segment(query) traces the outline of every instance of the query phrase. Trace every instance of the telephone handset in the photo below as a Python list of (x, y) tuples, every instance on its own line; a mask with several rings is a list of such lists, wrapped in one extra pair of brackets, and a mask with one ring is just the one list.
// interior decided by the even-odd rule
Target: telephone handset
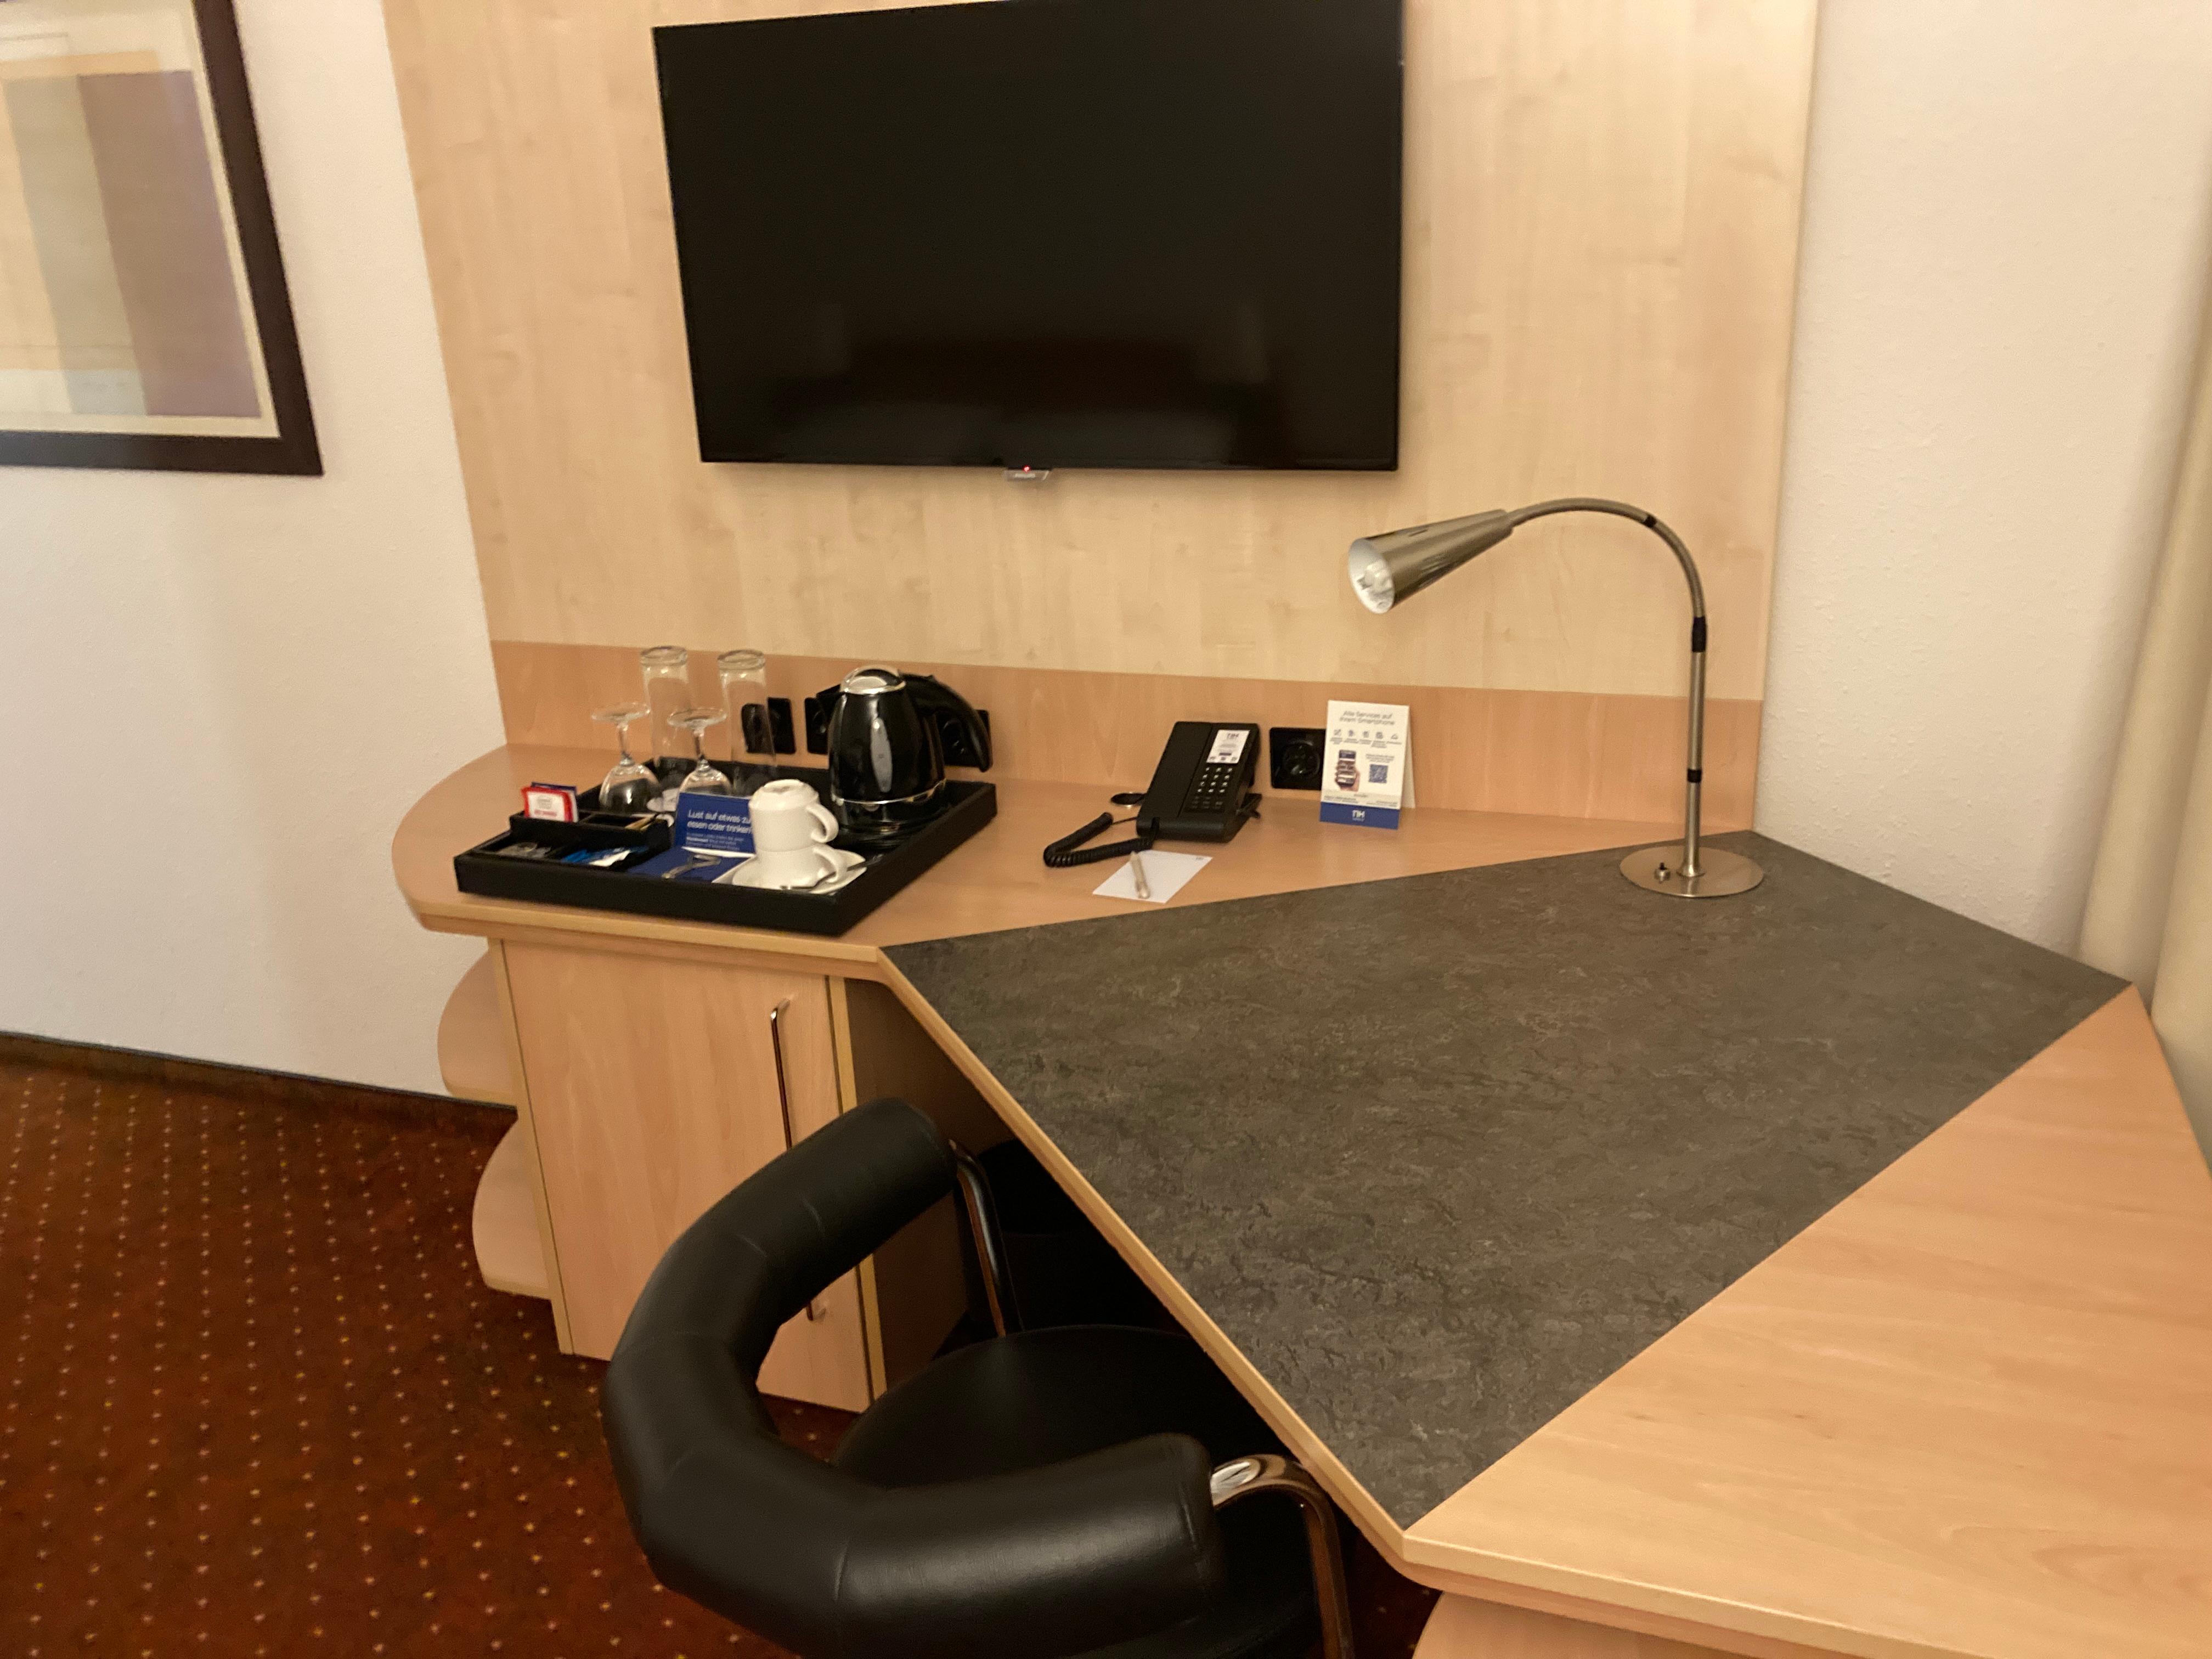
[(1237, 834), (1245, 820), (1261, 744), (1259, 726), (1250, 724), (1217, 724), (1186, 721), (1176, 723), (1136, 815), (1139, 835), (1152, 838), (1226, 842)]
[(1043, 860), (1048, 867), (1062, 868), (1102, 861), (1149, 849), (1157, 839), (1229, 842), (1258, 810), (1259, 797), (1252, 792), (1261, 747), (1260, 729), (1255, 723), (1176, 722), (1144, 796), (1116, 795), (1116, 804), (1137, 805), (1135, 839), (1094, 848), (1081, 845), (1115, 822), (1107, 812), (1044, 849)]

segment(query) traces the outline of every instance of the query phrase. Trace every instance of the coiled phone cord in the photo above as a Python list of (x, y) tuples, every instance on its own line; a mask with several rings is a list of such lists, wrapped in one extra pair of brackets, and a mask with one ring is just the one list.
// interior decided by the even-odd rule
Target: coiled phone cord
[[(1085, 847), (1081, 844), (1117, 823), (1110, 812), (1103, 812), (1074, 832), (1051, 843), (1043, 850), (1042, 861), (1048, 868), (1062, 869), (1112, 860), (1151, 849), (1155, 845), (1153, 837), (1143, 836), (1097, 847)], [(1111, 797), (1115, 805), (1136, 805), (1144, 799), (1142, 793), (1124, 793)], [(1134, 823), (1134, 817), (1117, 822)]]

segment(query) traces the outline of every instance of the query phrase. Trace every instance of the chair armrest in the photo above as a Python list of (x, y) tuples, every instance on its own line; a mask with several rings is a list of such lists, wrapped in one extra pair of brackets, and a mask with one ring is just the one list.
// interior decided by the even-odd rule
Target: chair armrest
[(650, 1480), (623, 1455), (636, 1443), (617, 1439), (617, 1464), (633, 1527), (658, 1577), (671, 1588), (806, 1659), (1056, 1659), (1170, 1626), (1196, 1613), (1226, 1582), (1225, 1553), (1207, 1490), (1207, 1455), (1195, 1439), (1164, 1434), (1019, 1474), (933, 1486), (875, 1489), (773, 1440), (738, 1437), (676, 1457)]
[(898, 1652), (910, 1659), (1058, 1659), (1167, 1628), (1197, 1613), (1226, 1583), (1226, 1557), (1208, 1492), (1209, 1457), (1197, 1441), (1182, 1435), (1157, 1435), (1034, 1470), (951, 1485), (877, 1491), (858, 1515), (838, 1594), (841, 1622), (853, 1653)]
[(1041, 1468), (955, 1485), (878, 1491), (858, 1516), (837, 1599), (850, 1659), (1054, 1659), (1165, 1629), (1198, 1613), (1228, 1580), (1228, 1562), (1206, 1487), (1207, 1455), (1197, 1439), (1162, 1432)]

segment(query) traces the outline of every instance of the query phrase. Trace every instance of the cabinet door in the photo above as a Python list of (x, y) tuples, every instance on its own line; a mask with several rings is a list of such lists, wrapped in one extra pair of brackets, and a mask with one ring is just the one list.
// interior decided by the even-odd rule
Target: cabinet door
[[(786, 1114), (775, 1053), (781, 1042), (792, 1133), (803, 1138), (839, 1109), (827, 979), (815, 974), (685, 963), (594, 951), (508, 944), (508, 973), (563, 1296), (575, 1351), (599, 1358), (611, 1354), (633, 1302), (665, 1248), (689, 1224), (739, 1182), (786, 1149)], [(761, 1372), (767, 1392), (854, 1409), (866, 1407), (869, 1394), (858, 1286), (849, 1274), (784, 1328)]]

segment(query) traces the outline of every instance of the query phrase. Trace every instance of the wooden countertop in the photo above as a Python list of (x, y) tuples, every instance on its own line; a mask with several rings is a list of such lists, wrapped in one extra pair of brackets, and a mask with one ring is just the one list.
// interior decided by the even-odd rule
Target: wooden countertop
[[(393, 871), (402, 894), (422, 924), (434, 931), (505, 936), (567, 933), (715, 951), (813, 957), (848, 976), (879, 977), (882, 946), (1153, 909), (1092, 895), (1113, 867), (1105, 864), (1056, 871), (1043, 867), (1041, 849), (1106, 808), (1108, 791), (1093, 786), (991, 779), (1000, 791), (994, 822), (845, 934), (833, 939), (480, 897), (459, 891), (451, 863), (454, 854), (496, 834), (520, 804), (521, 788), (533, 781), (595, 784), (609, 763), (603, 750), (512, 745), (488, 753), (434, 787), (404, 818), (392, 841)], [(1170, 908), (1665, 840), (1668, 826), (1626, 822), (1413, 809), (1396, 832), (1320, 824), (1316, 795), (1268, 796), (1262, 817), (1224, 847), (1189, 846), (1214, 859), (1170, 904)]]
[[(887, 954), (896, 947), (1152, 910), (1091, 896), (1105, 867), (1046, 872), (1038, 851), (1105, 805), (1095, 787), (1002, 781), (999, 821), (838, 940), (473, 898), (455, 890), (450, 859), (501, 826), (527, 781), (593, 781), (606, 761), (598, 750), (511, 747), (484, 757), (434, 788), (404, 821), (392, 845), (398, 884), (426, 927), (501, 937), (568, 937), (615, 950), (812, 959), (824, 972), (883, 980), (1058, 1176), (1401, 1571), (1442, 1589), (1765, 1659), (2208, 1659), (2212, 1636), (2212, 1184), (2139, 1000), (2130, 989), (2057, 1039), (1438, 1504), (1408, 1521), (1376, 1502), (1328, 1442), (1287, 1401), (1300, 1379), (1263, 1375)], [(1662, 840), (1662, 826), (1419, 811), (1397, 834), (1320, 827), (1310, 800), (1271, 799), (1270, 816), (1229, 845), (1168, 909)], [(1468, 1249), (1468, 1220), (1437, 1213), (1436, 1249)], [(1371, 1378), (1378, 1393), (1425, 1383), (1394, 1361)]]

